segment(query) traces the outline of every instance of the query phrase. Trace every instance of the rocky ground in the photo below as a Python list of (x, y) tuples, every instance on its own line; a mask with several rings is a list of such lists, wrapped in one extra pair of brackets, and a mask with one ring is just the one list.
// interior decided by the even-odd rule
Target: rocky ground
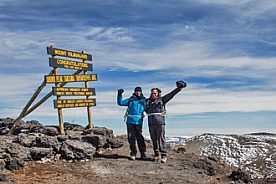
[(32, 184), (41, 183), (49, 183), (54, 184), (65, 183), (69, 184), (84, 183), (150, 183), (156, 184), (167, 183), (213, 184), (250, 183), (269, 183), (269, 181), (256, 180), (252, 181), (249, 175), (245, 172), (236, 168), (232, 168), (223, 162), (218, 158), (202, 156), (192, 153), (187, 153), (184, 147), (169, 148), (169, 158), (166, 164), (157, 162), (152, 159), (152, 149), (150, 141), (147, 141), (147, 154), (149, 158), (145, 161), (140, 159), (133, 161), (128, 160), (129, 151), (126, 136), (114, 136), (111, 130), (104, 128), (95, 128), (88, 130), (78, 125), (65, 124), (66, 136), (58, 136), (56, 127), (45, 127), (37, 122), (22, 122), (14, 136), (9, 136), (5, 133), (10, 126), (11, 120), (4, 119), (0, 119), (0, 134), (2, 129), (0, 153), (0, 166), (1, 170), (0, 179), (3, 183)]
[(266, 178), (276, 183), (276, 134), (268, 133), (254, 133), (256, 134), (240, 135), (233, 135), (211, 134), (205, 134), (193, 137), (186, 142), (185, 145), (187, 152), (198, 153), (196, 154), (207, 156), (218, 157), (226, 163), (235, 167), (238, 167), (250, 173), (253, 178)]
[[(8, 177), (10, 181), (15, 181), (22, 184), (49, 183), (53, 184), (64, 183), (70, 184), (81, 183), (147, 183), (157, 184), (164, 183), (189, 183), (193, 184), (238, 183), (245, 183), (250, 181), (247, 175), (238, 174), (241, 180), (235, 182), (229, 177), (233, 171), (233, 169), (213, 158), (203, 157), (193, 154), (187, 154), (181, 149), (175, 150), (171, 150), (168, 162), (164, 164), (154, 161), (150, 158), (146, 161), (138, 159), (135, 161), (129, 161), (128, 156), (129, 151), (126, 143), (123, 147), (116, 149), (109, 149), (105, 150), (100, 154), (96, 154), (93, 159), (85, 162), (70, 162), (62, 160), (45, 163), (31, 162), (21, 169), (12, 171)], [(149, 152), (148, 154), (149, 158), (151, 156)], [(148, 146), (150, 149), (150, 145), (148, 142)], [(124, 137), (122, 140), (126, 140)]]

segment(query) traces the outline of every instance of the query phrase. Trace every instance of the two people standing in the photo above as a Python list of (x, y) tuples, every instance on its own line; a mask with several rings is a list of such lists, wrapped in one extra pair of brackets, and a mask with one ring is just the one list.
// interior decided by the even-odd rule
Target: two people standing
[(141, 87), (136, 87), (133, 94), (130, 98), (123, 100), (122, 94), (123, 90), (122, 89), (118, 90), (117, 103), (121, 106), (128, 106), (127, 113), (126, 111), (127, 123), (128, 140), (130, 147), (131, 152), (130, 154), (130, 158), (135, 161), (137, 151), (136, 150), (136, 139), (141, 156), (143, 160), (147, 159), (145, 152), (146, 152), (146, 148), (143, 135), (142, 134), (142, 127), (144, 115), (143, 113), (146, 112), (148, 116), (148, 121), (150, 136), (152, 141), (154, 154), (154, 160), (160, 160), (164, 164), (167, 160), (167, 156), (165, 138), (165, 120), (166, 110), (165, 105), (178, 93), (184, 88), (186, 87), (186, 83), (183, 81), (176, 81), (177, 88), (162, 97), (160, 89), (156, 88), (151, 89), (151, 93), (150, 98), (147, 99), (143, 96)]

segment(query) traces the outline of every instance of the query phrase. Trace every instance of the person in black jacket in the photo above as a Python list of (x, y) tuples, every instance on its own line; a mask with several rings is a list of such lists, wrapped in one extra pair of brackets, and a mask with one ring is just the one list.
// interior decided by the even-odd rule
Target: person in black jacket
[(167, 161), (167, 156), (165, 138), (165, 119), (166, 111), (165, 107), (166, 103), (170, 101), (174, 96), (187, 86), (185, 82), (183, 81), (177, 81), (176, 83), (177, 87), (176, 89), (162, 97), (161, 96), (161, 90), (157, 88), (155, 88), (151, 89), (151, 93), (150, 98), (146, 100), (146, 106), (145, 111), (148, 115), (148, 122), (150, 135), (153, 145), (154, 155), (155, 153), (154, 158), (156, 160), (160, 160), (161, 158), (161, 162), (164, 163)]

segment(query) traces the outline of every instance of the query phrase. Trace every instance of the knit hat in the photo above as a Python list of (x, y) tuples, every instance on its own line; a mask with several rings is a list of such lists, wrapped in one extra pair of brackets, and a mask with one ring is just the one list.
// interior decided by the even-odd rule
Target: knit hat
[(134, 90), (135, 92), (138, 91), (142, 92), (142, 88), (140, 87), (136, 87)]

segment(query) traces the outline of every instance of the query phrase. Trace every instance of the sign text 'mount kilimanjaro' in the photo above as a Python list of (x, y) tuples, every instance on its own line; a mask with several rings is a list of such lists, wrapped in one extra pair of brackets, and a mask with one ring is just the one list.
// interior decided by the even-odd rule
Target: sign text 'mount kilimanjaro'
[(95, 92), (95, 88), (85, 88), (69, 87), (53, 87), (53, 95), (60, 96), (92, 96), (96, 95)]
[(89, 71), (93, 71), (93, 68), (92, 64), (87, 63), (83, 62), (79, 62), (70, 60), (62, 59), (53, 58), (49, 58), (49, 66), (53, 67), (69, 69), (82, 70)]
[(88, 54), (77, 52), (65, 50), (60, 49), (51, 47), (47, 47), (47, 53), (53, 56), (60, 56), (65, 57), (76, 58), (86, 60), (92, 61), (92, 55), (90, 54)]
[(54, 108), (68, 108), (81, 107), (85, 107), (96, 106), (96, 99), (62, 99), (64, 100), (58, 99), (60, 100), (54, 100)]
[(44, 76), (46, 83), (53, 83), (70, 82), (78, 82), (93, 81), (97, 81), (97, 74), (89, 74), (85, 75), (48, 75)]

